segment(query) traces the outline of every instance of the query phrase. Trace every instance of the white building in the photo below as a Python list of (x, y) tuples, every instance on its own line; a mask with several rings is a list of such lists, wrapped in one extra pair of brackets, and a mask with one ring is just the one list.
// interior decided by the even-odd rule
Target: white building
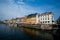
[(37, 20), (36, 22), (42, 24), (53, 24), (54, 19), (53, 15), (55, 15), (51, 12), (44, 12), (46, 13), (38, 14), (37, 17), (36, 21)]

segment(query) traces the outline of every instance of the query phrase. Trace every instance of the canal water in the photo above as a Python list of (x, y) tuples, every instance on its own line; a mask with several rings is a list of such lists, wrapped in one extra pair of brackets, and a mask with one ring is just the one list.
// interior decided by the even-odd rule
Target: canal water
[(0, 24), (0, 40), (32, 40), (32, 38), (24, 32), (22, 28), (12, 27), (9, 26), (4, 24)]
[(0, 40), (53, 40), (53, 36), (51, 34), (44, 32), (32, 29), (24, 28), (20, 27), (22, 28), (11, 26), (4, 24), (0, 24)]

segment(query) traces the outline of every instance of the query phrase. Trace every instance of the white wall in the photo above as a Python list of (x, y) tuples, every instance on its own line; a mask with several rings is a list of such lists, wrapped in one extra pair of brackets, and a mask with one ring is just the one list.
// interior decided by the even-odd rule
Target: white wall
[(39, 21), (38, 20), (38, 13), (36, 16), (36, 23), (35, 23), (36, 25)]
[[(52, 20), (54, 20), (54, 18), (52, 14), (47, 15), (47, 14), (41, 16), (40, 14), (39, 18), (40, 24), (42, 21), (42, 24), (48, 24), (52, 24)], [(49, 23), (47, 22), (49, 21)], [(49, 20), (48, 19), (49, 17)], [(43, 21), (43, 19), (44, 19), (44, 20)], [(43, 23), (43, 22), (44, 22), (45, 23)]]

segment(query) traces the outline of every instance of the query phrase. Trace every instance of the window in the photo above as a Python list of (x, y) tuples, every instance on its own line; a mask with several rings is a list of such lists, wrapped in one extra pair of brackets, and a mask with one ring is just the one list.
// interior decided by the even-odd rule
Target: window
[(44, 24), (44, 21), (43, 22)]
[(49, 24), (49, 21), (48, 22)]
[(42, 22), (41, 23), (42, 25)]
[(44, 22), (47, 23), (47, 21)]
[(47, 20), (47, 18), (44, 19)]
[(43, 19), (44, 21), (44, 18)]
[(48, 21), (49, 19), (49, 14), (48, 16)]
[(42, 21), (42, 18), (41, 19)]
[(48, 19), (49, 21), (49, 16)]

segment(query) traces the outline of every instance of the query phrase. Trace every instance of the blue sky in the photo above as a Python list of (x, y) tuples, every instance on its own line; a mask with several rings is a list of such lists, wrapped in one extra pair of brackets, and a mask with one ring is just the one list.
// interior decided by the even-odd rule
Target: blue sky
[(20, 17), (33, 13), (37, 12), (38, 13), (51, 12), (55, 13), (54, 14), (55, 21), (60, 15), (60, 0), (0, 0), (0, 20), (12, 19), (13, 18)]

